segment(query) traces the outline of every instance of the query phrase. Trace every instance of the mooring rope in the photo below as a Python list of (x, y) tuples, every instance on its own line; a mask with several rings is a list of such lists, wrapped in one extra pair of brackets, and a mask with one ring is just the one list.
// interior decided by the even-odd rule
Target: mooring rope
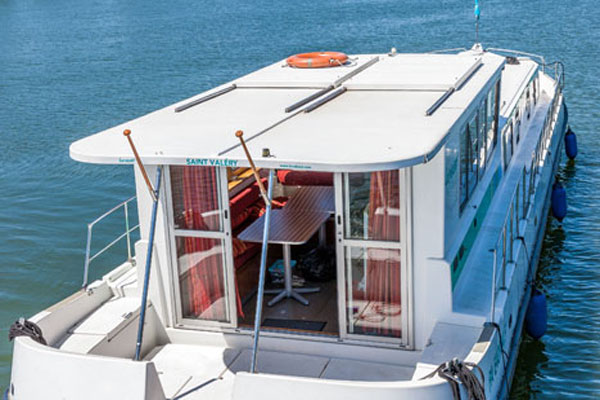
[[(442, 364), (434, 371), (421, 379), (421, 380), (430, 378), (437, 374), (440, 377), (445, 380), (450, 384), (452, 391), (454, 400), (461, 400), (460, 389), (461, 383), (464, 387), (468, 396), (468, 400), (486, 400), (485, 389), (485, 379), (484, 374), (480, 367), (474, 363), (462, 361), (455, 359)], [(473, 371), (475, 368), (481, 376), (481, 382)]]
[(18, 318), (20, 319), (16, 321), (10, 326), (8, 337), (9, 341), (11, 341), (15, 338), (19, 336), (28, 336), (33, 340), (44, 345), (48, 345), (43, 335), (41, 328), (36, 324), (23, 318)]

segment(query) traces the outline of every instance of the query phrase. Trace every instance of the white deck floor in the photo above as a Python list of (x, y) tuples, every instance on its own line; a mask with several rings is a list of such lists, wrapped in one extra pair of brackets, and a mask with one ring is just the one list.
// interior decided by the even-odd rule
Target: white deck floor
[[(145, 358), (154, 362), (166, 396), (172, 399), (194, 400), (199, 399), (228, 398), (233, 387), (234, 375), (240, 371), (250, 371), (251, 349), (228, 349), (211, 346), (176, 344), (169, 344), (155, 349)], [(327, 379), (387, 381), (410, 380), (415, 369), (403, 366), (335, 358), (312, 356), (300, 354), (269, 351), (260, 351), (258, 358), (258, 370), (263, 373), (298, 376)]]
[(493, 248), (500, 235), (507, 207), (503, 200), (510, 197), (521, 175), (521, 169), (514, 167), (515, 162), (526, 164), (530, 161), (531, 153), (535, 148), (537, 141), (536, 133), (542, 129), (546, 113), (550, 105), (551, 99), (546, 92), (541, 92), (538, 111), (532, 115), (530, 120), (523, 123), (522, 130), (523, 139), (513, 159), (513, 167), (509, 171), (504, 183), (496, 195), (480, 233), (471, 258), (473, 264), (465, 266), (465, 272), (463, 272), (455, 290), (454, 311), (465, 314), (486, 316), (490, 313), (491, 297), (491, 286), (493, 269), (488, 266), (493, 264), (493, 257), (488, 249)]

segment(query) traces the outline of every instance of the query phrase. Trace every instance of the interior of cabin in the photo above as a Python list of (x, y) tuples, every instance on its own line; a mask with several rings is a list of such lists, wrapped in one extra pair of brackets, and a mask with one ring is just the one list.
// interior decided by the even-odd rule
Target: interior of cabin
[[(349, 334), (401, 337), (402, 326), (400, 248), (400, 179), (398, 170), (347, 174), (341, 176), (343, 184), (337, 189), (333, 173), (325, 172), (278, 170), (273, 173), (272, 206), (261, 330), (339, 336), (343, 325)], [(248, 168), (220, 168), (196, 166), (170, 166), (171, 193), (179, 280), (181, 311), (184, 319), (215, 321), (249, 331), (254, 325), (261, 258), (261, 250), (266, 206), (253, 172)], [(345, 209), (343, 234), (336, 229), (336, 207)], [(268, 188), (268, 170), (258, 170), (263, 185)], [(336, 206), (336, 189), (344, 191), (340, 203)], [(229, 279), (227, 271), (233, 271), (233, 279)], [(286, 276), (290, 283), (287, 289)]]

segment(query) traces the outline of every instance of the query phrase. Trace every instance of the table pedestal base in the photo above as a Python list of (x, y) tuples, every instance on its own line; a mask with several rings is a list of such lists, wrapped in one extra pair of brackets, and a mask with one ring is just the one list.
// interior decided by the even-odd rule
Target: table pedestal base
[(272, 306), (284, 299), (288, 298), (292, 298), (304, 305), (308, 306), (310, 302), (299, 293), (303, 293), (307, 294), (312, 293), (319, 292), (320, 288), (317, 287), (313, 288), (303, 288), (293, 289), (289, 291), (285, 289), (281, 290), (269, 290), (264, 293), (273, 294), (278, 293), (275, 297), (268, 302), (268, 306)]
[(283, 247), (284, 267), (284, 282), (285, 286), (284, 289), (268, 290), (264, 292), (267, 294), (276, 294), (276, 296), (268, 302), (268, 306), (272, 306), (284, 299), (293, 298), (305, 306), (309, 306), (309, 301), (303, 297), (300, 293), (304, 293), (307, 294), (321, 291), (319, 287), (311, 288), (302, 288), (294, 289), (292, 283), (291, 256), (291, 252), (290, 245), (284, 243)]

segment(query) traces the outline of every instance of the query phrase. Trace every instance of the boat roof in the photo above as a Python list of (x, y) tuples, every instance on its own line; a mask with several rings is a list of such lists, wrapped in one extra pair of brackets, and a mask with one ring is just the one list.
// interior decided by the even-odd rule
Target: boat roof
[[(131, 150), (122, 132), (128, 129), (145, 164), (186, 165), (248, 166), (246, 157), (234, 132), (243, 130), (248, 147), (258, 167), (329, 171), (367, 171), (399, 168), (425, 162), (437, 153), (453, 128), (463, 125), (468, 116), (466, 111), (477, 105), (501, 73), (506, 58), (492, 53), (472, 50), (456, 54), (376, 54), (351, 56), (348, 65), (330, 68), (308, 69), (290, 68), (283, 60), (196, 96), (74, 142), (70, 148), (70, 156), (77, 161), (107, 164), (130, 164), (134, 162)], [(307, 100), (299, 107), (290, 110), (291, 105)], [(269, 149), (270, 155), (263, 157), (264, 148)]]

